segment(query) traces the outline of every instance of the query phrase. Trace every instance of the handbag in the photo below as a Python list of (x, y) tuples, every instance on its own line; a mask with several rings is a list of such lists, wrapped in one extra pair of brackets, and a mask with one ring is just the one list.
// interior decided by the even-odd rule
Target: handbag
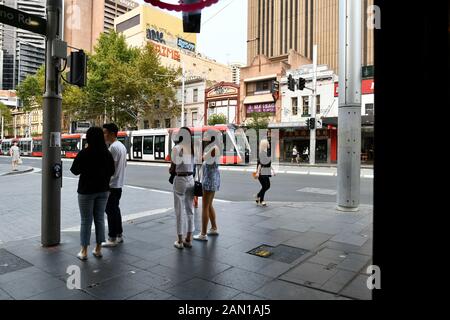
[(18, 162), (19, 165), (22, 165), (23, 163), (23, 161), (21, 157), (19, 157)]
[(202, 197), (203, 195), (203, 190), (202, 183), (198, 180), (200, 180), (198, 166), (197, 164), (195, 169), (197, 174), (195, 175), (194, 188), (194, 196), (198, 197)]

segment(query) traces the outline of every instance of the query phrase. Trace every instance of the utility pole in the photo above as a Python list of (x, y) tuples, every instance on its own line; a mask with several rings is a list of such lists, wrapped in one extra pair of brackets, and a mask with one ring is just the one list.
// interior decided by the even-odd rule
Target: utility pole
[(2, 114), (1, 117), (1, 132), (0, 139), (3, 140), (4, 138), (4, 118)]
[(182, 77), (181, 102), (181, 127), (185, 126), (184, 125), (185, 119), (184, 113), (185, 107), (185, 69), (184, 62), (182, 62)]
[(45, 92), (43, 98), (43, 133), (42, 146), (43, 150), (42, 171), (42, 204), (41, 241), (43, 246), (52, 246), (60, 244), (61, 189), (62, 185), (62, 175), (58, 176), (58, 169), (61, 169), (61, 135), (61, 112), (62, 106), (61, 83), (61, 74), (60, 70), (61, 60), (53, 55), (53, 49), (56, 45), (57, 40), (61, 40), (63, 15), (62, 10), (62, 4), (63, 0), (47, 0), (47, 26), (46, 49), (46, 67)]
[(313, 74), (312, 93), (310, 97), (311, 109), (311, 118), (314, 119), (314, 125), (310, 132), (310, 141), (309, 162), (311, 165), (315, 165), (316, 143), (316, 101), (317, 67), (317, 45), (313, 45)]
[(361, 161), (360, 157), (361, 149), (361, 30), (362, 26), (361, 13), (361, 0), (339, 0), (339, 95), (338, 128), (338, 158), (337, 175), (338, 179), (337, 194), (337, 209), (343, 211), (358, 211), (360, 200), (360, 167)]

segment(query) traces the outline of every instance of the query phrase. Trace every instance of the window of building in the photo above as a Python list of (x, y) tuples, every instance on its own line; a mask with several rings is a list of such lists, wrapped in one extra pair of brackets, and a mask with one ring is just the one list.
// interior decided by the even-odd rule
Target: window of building
[(194, 89), (193, 92), (193, 102), (198, 102), (198, 89)]
[(270, 85), (272, 81), (273, 80), (268, 80), (270, 81), (262, 81), (256, 82), (256, 92), (270, 91)]
[(154, 127), (156, 128), (160, 128), (160, 124), (161, 126), (160, 121), (161, 120), (155, 120), (154, 125), (155, 123)]
[(169, 119), (165, 119), (165, 128), (170, 128), (171, 126), (171, 122), (170, 117)]
[(144, 120), (144, 129), (149, 129), (149, 121), (148, 120)]
[(303, 96), (303, 105), (302, 116), (309, 116), (309, 96)]
[(366, 104), (365, 107), (365, 114), (368, 115), (374, 115), (374, 104), (372, 103), (370, 104)]
[(143, 148), (144, 146), (143, 152), (144, 154), (151, 155), (153, 154), (153, 136), (146, 136), (144, 137)]
[(197, 112), (192, 112), (192, 121), (191, 125), (194, 126), (198, 125), (197, 124)]
[(292, 98), (292, 115), (294, 115), (294, 116), (298, 114), (298, 99), (299, 98), (296, 97)]
[(317, 95), (316, 98), (316, 114), (320, 114), (320, 109), (321, 111), (320, 104), (320, 95)]

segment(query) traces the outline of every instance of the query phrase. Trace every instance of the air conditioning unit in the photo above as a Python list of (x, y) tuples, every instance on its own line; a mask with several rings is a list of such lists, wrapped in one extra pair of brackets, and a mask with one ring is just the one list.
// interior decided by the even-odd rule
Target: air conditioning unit
[(212, 102), (210, 102), (210, 107), (216, 107), (216, 102), (214, 101)]

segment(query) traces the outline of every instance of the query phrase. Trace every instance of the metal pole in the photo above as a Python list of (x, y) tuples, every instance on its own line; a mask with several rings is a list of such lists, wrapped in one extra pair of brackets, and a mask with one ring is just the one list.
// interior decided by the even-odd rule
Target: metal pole
[(43, 98), (43, 134), (42, 147), (43, 151), (42, 170), (42, 210), (41, 233), (41, 241), (43, 246), (52, 246), (60, 244), (61, 189), (62, 185), (62, 179), (54, 178), (54, 166), (61, 163), (61, 114), (62, 102), (60, 68), (60, 59), (52, 57), (52, 47), (56, 39), (61, 39), (62, 31), (62, 0), (47, 0), (47, 25), (46, 52), (46, 68), (45, 91)]
[[(316, 119), (316, 94), (317, 72), (317, 45), (314, 45), (313, 48), (313, 85), (312, 83), (313, 88), (312, 93), (310, 97), (311, 103), (311, 118)], [(315, 157), (316, 151), (316, 127), (314, 124), (314, 128), (310, 130), (310, 144), (309, 161), (311, 165), (314, 165), (316, 156)]]
[(360, 200), (360, 165), (361, 161), (360, 157), (361, 149), (361, 31), (362, 27), (361, 14), (361, 0), (340, 0), (339, 5), (339, 100), (338, 123), (338, 159), (337, 174), (338, 178), (337, 195), (337, 209), (343, 211), (358, 211)]
[(1, 136), (0, 136), (3, 141), (4, 138), (4, 118), (5, 117), (1, 116)]
[(182, 64), (182, 80), (181, 105), (181, 127), (185, 126), (184, 125), (185, 117), (184, 118), (185, 100), (185, 72), (184, 61)]

